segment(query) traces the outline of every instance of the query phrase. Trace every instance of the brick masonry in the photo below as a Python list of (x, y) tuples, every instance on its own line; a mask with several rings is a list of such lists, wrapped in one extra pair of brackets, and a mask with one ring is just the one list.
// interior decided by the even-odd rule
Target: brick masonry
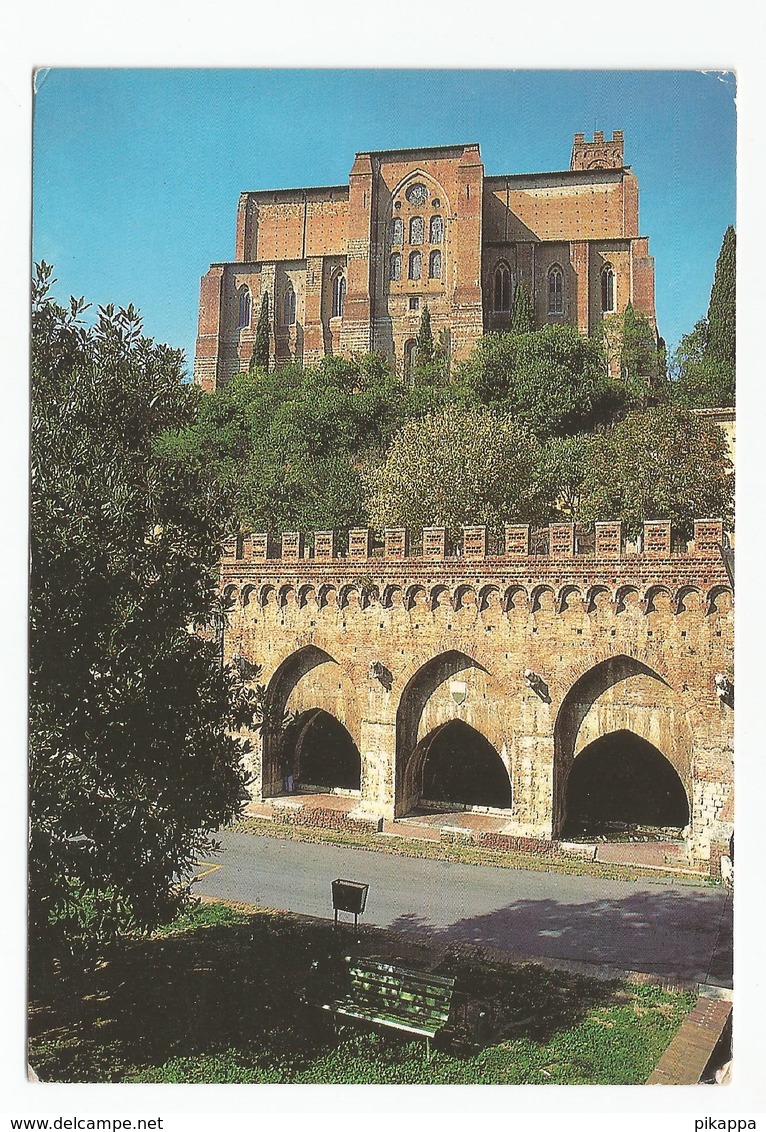
[[(283, 536), (282, 542), (260, 535), (231, 539), (221, 564), (221, 585), (226, 609), (225, 656), (240, 655), (259, 667), (275, 719), (322, 709), (344, 725), (361, 755), (360, 814), (392, 819), (410, 812), (420, 798), (424, 751), (436, 728), (457, 719), (481, 733), (495, 748), (511, 781), (511, 804), (502, 835), (549, 844), (561, 837), (568, 775), (578, 755), (602, 735), (625, 729), (650, 742), (671, 763), (686, 791), (691, 816), (679, 862), (717, 869), (721, 846), (726, 847), (733, 828), (733, 711), (716, 690), (715, 675), (733, 673), (733, 594), (716, 542), (722, 526), (702, 520), (685, 553), (661, 554), (669, 545), (665, 530), (647, 526), (643, 553), (627, 553), (616, 523), (602, 533), (599, 555), (579, 553), (569, 530), (543, 540), (560, 552), (529, 554), (529, 531), (512, 528), (506, 554), (481, 554), (488, 541), (482, 528), (469, 528), (461, 553), (448, 553), (440, 529), (430, 529), (421, 555), (411, 554), (401, 531), (389, 531), (376, 548), (370, 532), (356, 530), (352, 538)], [(279, 733), (253, 734), (250, 762), (255, 800), (280, 793)]]
[[(601, 318), (601, 273), (608, 265), (614, 271), (616, 312), (631, 302), (654, 322), (654, 264), (638, 226), (638, 184), (630, 167), (623, 164), (623, 132), (615, 130), (612, 139), (575, 137), (569, 171), (486, 177), (478, 144), (357, 153), (346, 185), (242, 193), (237, 210), (235, 260), (212, 265), (201, 282), (195, 382), (210, 391), (249, 365), (263, 293), (270, 295), (271, 359), (314, 363), (326, 355), (373, 351), (389, 357), (404, 378), (424, 305), (429, 305), (434, 336), (448, 328), (452, 358), (466, 359), (484, 331), (508, 328), (513, 291), (523, 281), (533, 301), (538, 326), (563, 321), (589, 334)], [(550, 271), (562, 273), (561, 303), (550, 303)], [(346, 294), (341, 312), (332, 303), (339, 275), (346, 281)], [(295, 293), (295, 321), (289, 325), (284, 313), (287, 290)], [(494, 285), (499, 271), (507, 273), (509, 285), (501, 294)], [(249, 314), (243, 321), (241, 298), (245, 289), (250, 295)], [(420, 255), (419, 271), (409, 269), (413, 257)]]
[(279, 821), (291, 825), (306, 826), (315, 829), (327, 829), (363, 833), (377, 833), (382, 830), (383, 818), (367, 818), (325, 807), (289, 806), (281, 805), (276, 812)]
[(652, 1085), (691, 1085), (698, 1084), (713, 1053), (719, 1038), (728, 1022), (732, 1011), (732, 1005), (730, 1001), (700, 997), (695, 1006), (684, 1020), (680, 1029), (646, 1082)]

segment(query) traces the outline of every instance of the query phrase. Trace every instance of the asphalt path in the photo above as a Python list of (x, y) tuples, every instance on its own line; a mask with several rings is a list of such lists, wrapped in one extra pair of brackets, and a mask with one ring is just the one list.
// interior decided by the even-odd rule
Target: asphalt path
[(466, 943), (509, 951), (518, 955), (581, 962), (730, 987), (732, 975), (732, 900), (729, 891), (701, 886), (649, 881), (625, 881), (410, 858), (364, 850), (228, 831), (219, 835), (224, 851), (199, 865), (195, 889), (199, 893), (332, 920), (331, 882), (335, 877), (366, 882), (371, 886), (362, 922), (399, 931), (423, 932), (436, 941)]

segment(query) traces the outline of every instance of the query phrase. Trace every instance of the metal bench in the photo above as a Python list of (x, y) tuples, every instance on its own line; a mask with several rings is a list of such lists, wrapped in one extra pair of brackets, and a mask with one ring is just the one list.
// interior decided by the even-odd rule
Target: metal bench
[(446, 1024), (450, 1014), (455, 982), (455, 978), (427, 974), (371, 960), (346, 957), (347, 977), (344, 994), (331, 1003), (322, 1003), (322, 1008), (331, 1012), (335, 1018), (342, 1016), (426, 1037), (427, 1056), (430, 1061), (430, 1041)]

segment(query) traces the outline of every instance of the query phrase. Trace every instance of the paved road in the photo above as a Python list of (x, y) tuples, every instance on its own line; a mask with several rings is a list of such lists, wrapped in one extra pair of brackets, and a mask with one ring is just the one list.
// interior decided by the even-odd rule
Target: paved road
[(645, 881), (631, 882), (415, 859), (348, 848), (227, 832), (220, 836), (225, 852), (213, 859), (218, 866), (199, 865), (197, 892), (332, 919), (330, 883), (336, 877), (365, 881), (371, 885), (363, 922), (397, 930), (424, 932), (442, 941), (471, 943), (522, 954), (606, 965), (731, 987), (732, 967), (732, 895), (719, 889)]

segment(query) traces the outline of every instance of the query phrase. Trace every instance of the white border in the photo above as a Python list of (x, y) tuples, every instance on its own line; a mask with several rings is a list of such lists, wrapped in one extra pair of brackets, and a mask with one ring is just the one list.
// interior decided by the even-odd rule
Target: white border
[[(766, 1111), (764, 962), (763, 873), (754, 864), (763, 855), (764, 747), (759, 709), (764, 592), (759, 525), (763, 511), (763, 384), (752, 290), (763, 262), (763, 10), (710, 0), (642, 1), (631, 6), (550, 0), (542, 7), (489, 0), (479, 7), (450, 0), (438, 5), (392, 0), (384, 6), (341, 0), (331, 5), (295, 0), (289, 6), (188, 0), (135, 0), (129, 5), (38, 0), (25, 9), (16, 4), (1, 48), (0, 112), (5, 170), (2, 177), (3, 263), (0, 279), (3, 393), (2, 434), (4, 643), (0, 684), (5, 720), (3, 819), (7, 861), (3, 888), (15, 925), (5, 943), (0, 1078), (7, 1114), (166, 1115), (165, 1129), (253, 1128), (255, 1114), (333, 1112), (332, 1127), (359, 1126), (358, 1113), (375, 1129), (395, 1113), (438, 1113), (441, 1127), (464, 1126), (464, 1113), (508, 1113), (515, 1125), (547, 1129), (565, 1113), (578, 1127), (613, 1129), (617, 1112), (621, 1128), (694, 1128), (694, 1117), (763, 1115)], [(722, 69), (738, 71), (739, 146), (738, 251), (740, 358), (738, 535), (737, 750), (736, 1064), (734, 1084), (727, 1089), (427, 1087), (148, 1086), (27, 1086), (19, 1053), (24, 1003), (24, 916), (26, 591), (27, 355), (32, 69), (41, 66), (275, 66)], [(512, 1114), (538, 1113), (531, 1121)]]

